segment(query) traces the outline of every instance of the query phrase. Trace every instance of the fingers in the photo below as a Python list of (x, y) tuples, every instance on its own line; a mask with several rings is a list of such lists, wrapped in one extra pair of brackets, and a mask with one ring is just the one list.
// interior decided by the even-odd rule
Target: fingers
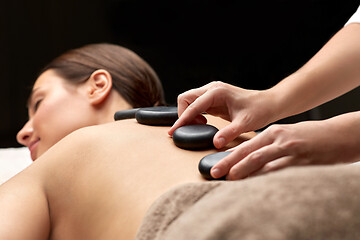
[(190, 90), (180, 95), (178, 99), (178, 112), (179, 118), (170, 129), (168, 132), (169, 135), (172, 135), (175, 130), (180, 127), (191, 123), (195, 120), (196, 121), (200, 121), (204, 122), (204, 118), (198, 117), (203, 113), (209, 108), (213, 105), (214, 94), (208, 92), (209, 84), (199, 88)]
[[(213, 87), (211, 86), (215, 84), (214, 83), (210, 83), (198, 88), (194, 88), (196, 89), (189, 90), (183, 93), (178, 96), (178, 110), (179, 116), (182, 116), (183, 113), (188, 107), (190, 105), (197, 99), (204, 94), (210, 89)], [(195, 115), (202, 113), (203, 112), (197, 112)]]
[[(231, 180), (236, 180), (245, 178), (260, 170), (268, 164), (271, 166), (273, 161), (277, 160), (280, 158), (284, 157), (284, 153), (280, 151), (276, 146), (272, 145), (268, 145), (250, 154), (241, 161), (234, 165), (230, 170), (227, 178)], [(264, 170), (270, 171), (269, 167), (264, 169)]]
[(178, 98), (178, 113), (180, 117), (182, 114), (188, 107), (190, 105), (199, 97), (203, 94), (204, 94), (206, 90), (202, 90), (202, 88), (196, 88), (198, 89), (193, 89), (185, 92), (179, 95)]
[(178, 112), (179, 118), (173, 125), (169, 130), (168, 133), (171, 137), (176, 129), (197, 118), (201, 112), (197, 113), (193, 116), (188, 116), (188, 118), (182, 116), (184, 111), (188, 108), (188, 106), (192, 104), (198, 97), (202, 95), (204, 91), (200, 88), (196, 89), (193, 89), (186, 92), (178, 96)]
[(211, 170), (211, 175), (215, 178), (219, 178), (229, 173), (230, 169), (236, 164), (241, 161), (251, 153), (263, 147), (272, 143), (272, 139), (265, 137), (261, 137), (261, 133), (250, 140), (247, 141), (242, 143), (236, 147), (232, 149), (233, 153), (228, 155), (228, 156), (223, 159), (216, 164), (215, 164)]
[(262, 133), (232, 149), (233, 153), (229, 155), (225, 158), (218, 162), (211, 170), (211, 174), (214, 178), (218, 178), (223, 176), (227, 174), (229, 179), (235, 180), (245, 178), (248, 176), (264, 167), (267, 164), (275, 160), (285, 157), (287, 153), (281, 145), (277, 142), (275, 142), (276, 136), (268, 133), (268, 131), (261, 132)]
[(246, 131), (247, 131), (245, 127), (244, 129), (245, 124), (242, 123), (241, 120), (234, 120), (228, 125), (221, 129), (215, 134), (213, 142), (215, 147), (219, 149), (224, 147), (230, 142)]
[(262, 168), (255, 172), (250, 175), (251, 176), (256, 176), (265, 174), (270, 172), (279, 170), (286, 167), (290, 166), (293, 161), (293, 157), (289, 156), (285, 156), (270, 162), (264, 165)]

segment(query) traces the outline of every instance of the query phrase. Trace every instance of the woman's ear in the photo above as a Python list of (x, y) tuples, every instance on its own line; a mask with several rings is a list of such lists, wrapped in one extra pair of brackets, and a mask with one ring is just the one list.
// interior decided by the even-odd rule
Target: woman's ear
[(88, 80), (87, 84), (88, 88), (88, 97), (92, 105), (98, 105), (104, 102), (109, 95), (111, 91), (112, 87), (112, 78), (109, 72), (105, 70), (101, 69), (100, 69), (93, 72)]

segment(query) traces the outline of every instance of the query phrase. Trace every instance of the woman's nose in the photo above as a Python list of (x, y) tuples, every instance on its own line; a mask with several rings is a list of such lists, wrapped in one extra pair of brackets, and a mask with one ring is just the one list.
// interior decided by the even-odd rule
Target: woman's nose
[(33, 129), (32, 124), (30, 119), (17, 134), (17, 139), (18, 143), (22, 144), (23, 145), (27, 146), (30, 140), (33, 133)]

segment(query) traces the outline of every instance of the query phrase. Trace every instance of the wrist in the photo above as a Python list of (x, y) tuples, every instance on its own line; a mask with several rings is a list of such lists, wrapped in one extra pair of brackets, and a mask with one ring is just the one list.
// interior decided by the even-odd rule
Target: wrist
[(360, 161), (360, 151), (358, 146), (360, 145), (360, 131), (358, 127), (358, 123), (360, 122), (360, 110), (355, 112), (351, 112), (343, 114), (324, 120), (323, 123), (326, 124), (326, 128), (331, 130), (331, 131), (336, 137), (336, 139), (332, 139), (332, 141), (335, 141), (340, 147), (342, 155), (342, 159), (347, 162), (351, 162)]
[(308, 73), (304, 71), (299, 72), (299, 71), (290, 75), (286, 78), (281, 81), (273, 87), (267, 90), (268, 94), (273, 100), (274, 111), (276, 111), (276, 113), (274, 121), (289, 117), (309, 110), (318, 104), (314, 104), (317, 95), (317, 91), (313, 91), (318, 87), (307, 84), (304, 84), (304, 82), (312, 82)]
[(286, 113), (286, 109), (287, 105), (283, 103), (286, 103), (286, 99), (285, 101), (284, 98), (283, 94), (276, 89), (275, 88), (271, 88), (266, 90), (261, 91), (262, 104), (263, 104), (267, 107), (268, 124), (275, 122), (283, 118), (288, 117)]

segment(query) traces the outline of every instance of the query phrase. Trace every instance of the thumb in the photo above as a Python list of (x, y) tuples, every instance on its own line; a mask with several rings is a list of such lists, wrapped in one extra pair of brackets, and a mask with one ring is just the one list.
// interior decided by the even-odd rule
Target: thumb
[(219, 149), (225, 146), (230, 142), (240, 135), (242, 132), (243, 134), (243, 128), (242, 130), (241, 125), (234, 122), (231, 122), (230, 124), (222, 129), (219, 130), (215, 135), (213, 141), (215, 147)]

